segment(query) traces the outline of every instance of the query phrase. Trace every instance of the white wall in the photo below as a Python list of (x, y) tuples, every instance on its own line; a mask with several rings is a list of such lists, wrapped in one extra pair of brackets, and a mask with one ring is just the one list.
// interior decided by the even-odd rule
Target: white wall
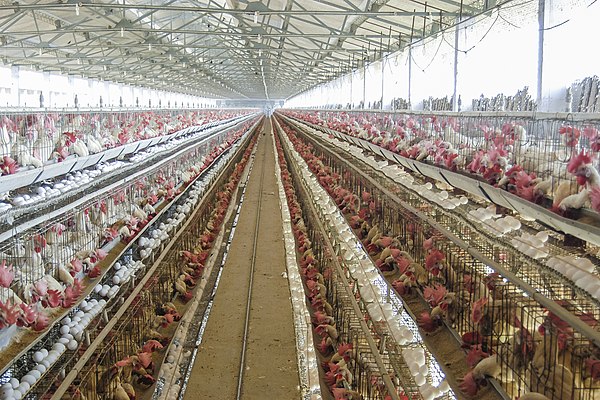
[(588, 7), (586, 5), (592, 1), (568, 0), (546, 0), (547, 13), (544, 46), (544, 61), (543, 102), (546, 107), (560, 111), (564, 111), (566, 92), (566, 87), (576, 80), (595, 75), (600, 75), (600, 54), (598, 50), (596, 25), (600, 19), (600, 2), (595, 2)]
[[(471, 110), (472, 100), (481, 96), (492, 97), (502, 93), (510, 97), (527, 86), (532, 97), (536, 100), (538, 85), (538, 50), (539, 46), (538, 1), (517, 0), (476, 18), (470, 19), (433, 37), (413, 44), (409, 55), (408, 48), (390, 55), (384, 65), (384, 108), (389, 105), (393, 98), (402, 98), (411, 101), (412, 109), (422, 109), (422, 101), (430, 97), (438, 98), (446, 96), (451, 97), (454, 89), (454, 59), (457, 63), (456, 87), (462, 101), (462, 110)], [(600, 57), (596, 48), (597, 37), (593, 28), (600, 19), (600, 2), (593, 3), (589, 0), (546, 0), (545, 24), (543, 53), (542, 100), (538, 107), (540, 111), (565, 111), (565, 89), (576, 80), (593, 75), (600, 75)], [(336, 80), (336, 84), (328, 83), (308, 91), (287, 101), (285, 107), (309, 107), (348, 103), (350, 98), (355, 106), (363, 97), (363, 86), (367, 87), (365, 105), (381, 97), (381, 62), (368, 65), (366, 75), (361, 67), (352, 74), (352, 96), (348, 96), (348, 91), (339, 89), (339, 81), (348, 84), (349, 76)], [(330, 103), (323, 104), (324, 99), (330, 99)], [(411, 73), (409, 81), (409, 63)]]
[(44, 107), (51, 108), (74, 107), (76, 94), (79, 107), (98, 107), (102, 95), (103, 107), (119, 107), (121, 96), (123, 101), (123, 107), (136, 107), (136, 98), (139, 99), (139, 106), (144, 108), (148, 107), (150, 98), (153, 109), (158, 107), (160, 102), (162, 108), (166, 108), (170, 101), (170, 106), (174, 109), (176, 101), (178, 107), (187, 106), (188, 102), (191, 107), (216, 107), (216, 100), (195, 96), (132, 86), (71, 76), (34, 71), (18, 67), (8, 67), (0, 66), (0, 108), (36, 108), (40, 106), (40, 94), (43, 94)]

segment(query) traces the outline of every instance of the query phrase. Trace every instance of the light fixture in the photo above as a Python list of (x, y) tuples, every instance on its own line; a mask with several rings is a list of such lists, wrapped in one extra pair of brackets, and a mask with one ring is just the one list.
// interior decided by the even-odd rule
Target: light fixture
[(124, 37), (124, 28), (121, 27), (120, 32), (120, 36), (123, 37)]
[(148, 50), (151, 51), (152, 50), (152, 46), (150, 42), (148, 45)]
[(77, 2), (75, 5), (75, 12), (78, 17), (80, 14), (79, 5)]
[(169, 61), (173, 60), (172, 59), (172, 55), (170, 53), (169, 55)]
[(258, 23), (258, 19), (259, 13), (258, 11), (255, 11), (254, 16), (254, 23)]

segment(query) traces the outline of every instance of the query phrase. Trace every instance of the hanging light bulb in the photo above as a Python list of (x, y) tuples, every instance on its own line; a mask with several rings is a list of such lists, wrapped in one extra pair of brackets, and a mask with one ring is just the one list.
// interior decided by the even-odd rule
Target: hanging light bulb
[(124, 37), (124, 29), (122, 26), (120, 29), (120, 36), (123, 37)]
[(40, 47), (39, 52), (39, 56), (42, 56), (42, 50)]
[(80, 15), (79, 4), (76, 3), (75, 6), (75, 12), (78, 17)]
[(148, 45), (148, 50), (151, 51), (152, 50), (152, 46), (150, 42)]
[(173, 60), (172, 59), (172, 55), (170, 53), (169, 55), (169, 61)]

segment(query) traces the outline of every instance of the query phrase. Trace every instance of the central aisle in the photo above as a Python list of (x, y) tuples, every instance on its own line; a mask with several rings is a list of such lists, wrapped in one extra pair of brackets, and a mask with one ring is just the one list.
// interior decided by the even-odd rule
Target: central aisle
[(298, 399), (300, 395), (295, 338), (289, 288), (282, 274), (286, 269), (280, 206), (275, 177), (275, 159), (271, 123), (266, 119), (263, 133), (259, 139), (253, 167), (235, 233), (223, 271), (212, 309), (185, 394), (185, 399), (236, 399), (248, 291), (249, 271), (251, 267), (257, 210), (261, 189), (261, 175), (264, 169), (262, 193), (261, 216), (258, 232), (254, 278), (246, 356), (246, 361), (241, 398), (245, 400), (258, 399)]

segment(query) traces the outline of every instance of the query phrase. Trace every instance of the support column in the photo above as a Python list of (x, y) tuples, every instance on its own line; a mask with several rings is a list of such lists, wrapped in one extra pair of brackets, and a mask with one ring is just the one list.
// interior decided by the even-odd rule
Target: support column
[(543, 58), (545, 19), (545, 0), (538, 0), (538, 23), (539, 27), (538, 34), (538, 59), (537, 82), (537, 100), (538, 108), (542, 106), (543, 88)]
[(453, 96), (452, 111), (459, 111), (458, 106), (458, 94), (457, 96), (458, 88), (458, 48), (459, 42), (460, 22), (460, 17), (457, 17), (457, 20), (455, 29), (454, 52), (453, 78), (454, 82), (453, 83)]
[(385, 87), (384, 82), (385, 66), (385, 62), (387, 58), (387, 55), (386, 57), (382, 57), (381, 62), (381, 104), (380, 109), (383, 110), (384, 108), (384, 93)]
[(412, 47), (413, 46), (409, 45), (408, 50), (408, 56), (409, 60), (408, 67), (408, 109), (411, 110), (413, 109), (412, 105), (411, 96), (411, 92), (412, 72)]
[(12, 99), (9, 106), (14, 107), (21, 107), (20, 98), (20, 87), (19, 72), (20, 68), (17, 66), (11, 66), (11, 95)]

